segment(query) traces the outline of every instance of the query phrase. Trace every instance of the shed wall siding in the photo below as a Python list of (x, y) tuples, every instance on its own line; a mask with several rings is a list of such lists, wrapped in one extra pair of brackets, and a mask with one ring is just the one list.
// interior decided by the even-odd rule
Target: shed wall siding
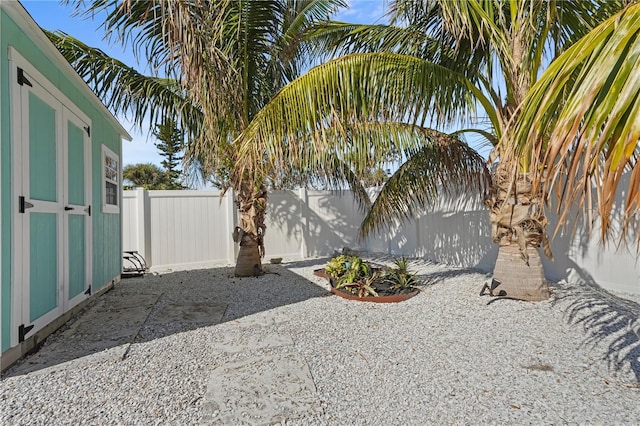
[(12, 169), (10, 106), (10, 92), (8, 47), (12, 46), (35, 68), (42, 74), (91, 120), (92, 191), (93, 253), (93, 280), (92, 285), (95, 292), (119, 276), (121, 268), (121, 247), (120, 214), (103, 214), (101, 210), (102, 185), (101, 172), (101, 145), (104, 145), (121, 157), (121, 139), (120, 134), (103, 111), (97, 108), (95, 99), (90, 99), (63, 70), (59, 69), (47, 55), (8, 15), (4, 10), (0, 10), (0, 52), (1, 134), (1, 180), (2, 214), (1, 218), (2, 234), (2, 272), (1, 276), (2, 316), (2, 351), (8, 350), (10, 343), (11, 311), (11, 283), (12, 269), (11, 246), (12, 212), (16, 207), (12, 195), (11, 179)]
[(1, 343), (2, 351), (9, 347), (10, 341), (11, 306), (11, 264), (12, 260), (11, 249), (11, 224), (12, 220), (11, 187), (11, 159), (10, 140), (11, 130), (9, 112), (10, 105), (9, 92), (9, 74), (6, 39), (15, 38), (19, 33), (17, 28), (3, 10), (0, 10), (0, 122), (0, 147), (1, 151), (0, 160), (1, 185), (2, 209), (1, 213), (2, 239), (1, 302), (1, 322), (2, 326), (1, 331), (2, 336)]

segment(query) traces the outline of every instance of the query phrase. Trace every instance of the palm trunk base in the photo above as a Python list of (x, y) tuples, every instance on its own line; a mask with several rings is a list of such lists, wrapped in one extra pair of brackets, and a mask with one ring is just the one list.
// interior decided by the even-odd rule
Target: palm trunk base
[(246, 277), (263, 275), (263, 273), (259, 248), (257, 242), (253, 241), (243, 241), (240, 245), (239, 253), (236, 261), (236, 265), (234, 274), (238, 277)]
[(500, 282), (493, 290), (493, 294), (529, 301), (540, 301), (549, 299), (550, 293), (539, 254), (537, 248), (527, 247), (527, 254), (529, 255), (528, 266), (523, 260), (518, 246), (514, 244), (506, 246), (500, 246), (499, 252), (494, 271), (494, 279)]

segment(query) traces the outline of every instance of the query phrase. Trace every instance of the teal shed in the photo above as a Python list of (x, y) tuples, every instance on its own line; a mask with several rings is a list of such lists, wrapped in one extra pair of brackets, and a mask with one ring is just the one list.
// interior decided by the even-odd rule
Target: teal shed
[(1, 277), (0, 307), (2, 366), (3, 371), (43, 341), (45, 337), (63, 324), (92, 298), (106, 291), (120, 280), (122, 263), (121, 220), (121, 148), (123, 140), (131, 140), (130, 136), (60, 54), (18, 1), (0, 1), (0, 203), (1, 211), (0, 234), (2, 243), (0, 247)]

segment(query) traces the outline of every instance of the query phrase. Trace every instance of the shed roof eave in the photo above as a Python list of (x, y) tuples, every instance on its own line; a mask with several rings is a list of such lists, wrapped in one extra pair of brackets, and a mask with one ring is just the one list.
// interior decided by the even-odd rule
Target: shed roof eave
[(131, 141), (132, 137), (112, 113), (95, 94), (56, 48), (20, 2), (18, 1), (0, 1), (0, 7), (24, 30), (28, 29), (33, 35), (33, 40), (61, 69), (69, 72), (70, 78), (84, 94), (89, 97), (98, 109), (102, 111), (124, 140)]

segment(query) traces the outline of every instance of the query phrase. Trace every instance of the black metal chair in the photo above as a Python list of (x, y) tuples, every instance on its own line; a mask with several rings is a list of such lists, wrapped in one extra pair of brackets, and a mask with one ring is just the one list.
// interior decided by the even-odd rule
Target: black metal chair
[(123, 277), (140, 276), (144, 275), (148, 270), (146, 262), (143, 256), (137, 251), (123, 251), (123, 266), (122, 275)]

